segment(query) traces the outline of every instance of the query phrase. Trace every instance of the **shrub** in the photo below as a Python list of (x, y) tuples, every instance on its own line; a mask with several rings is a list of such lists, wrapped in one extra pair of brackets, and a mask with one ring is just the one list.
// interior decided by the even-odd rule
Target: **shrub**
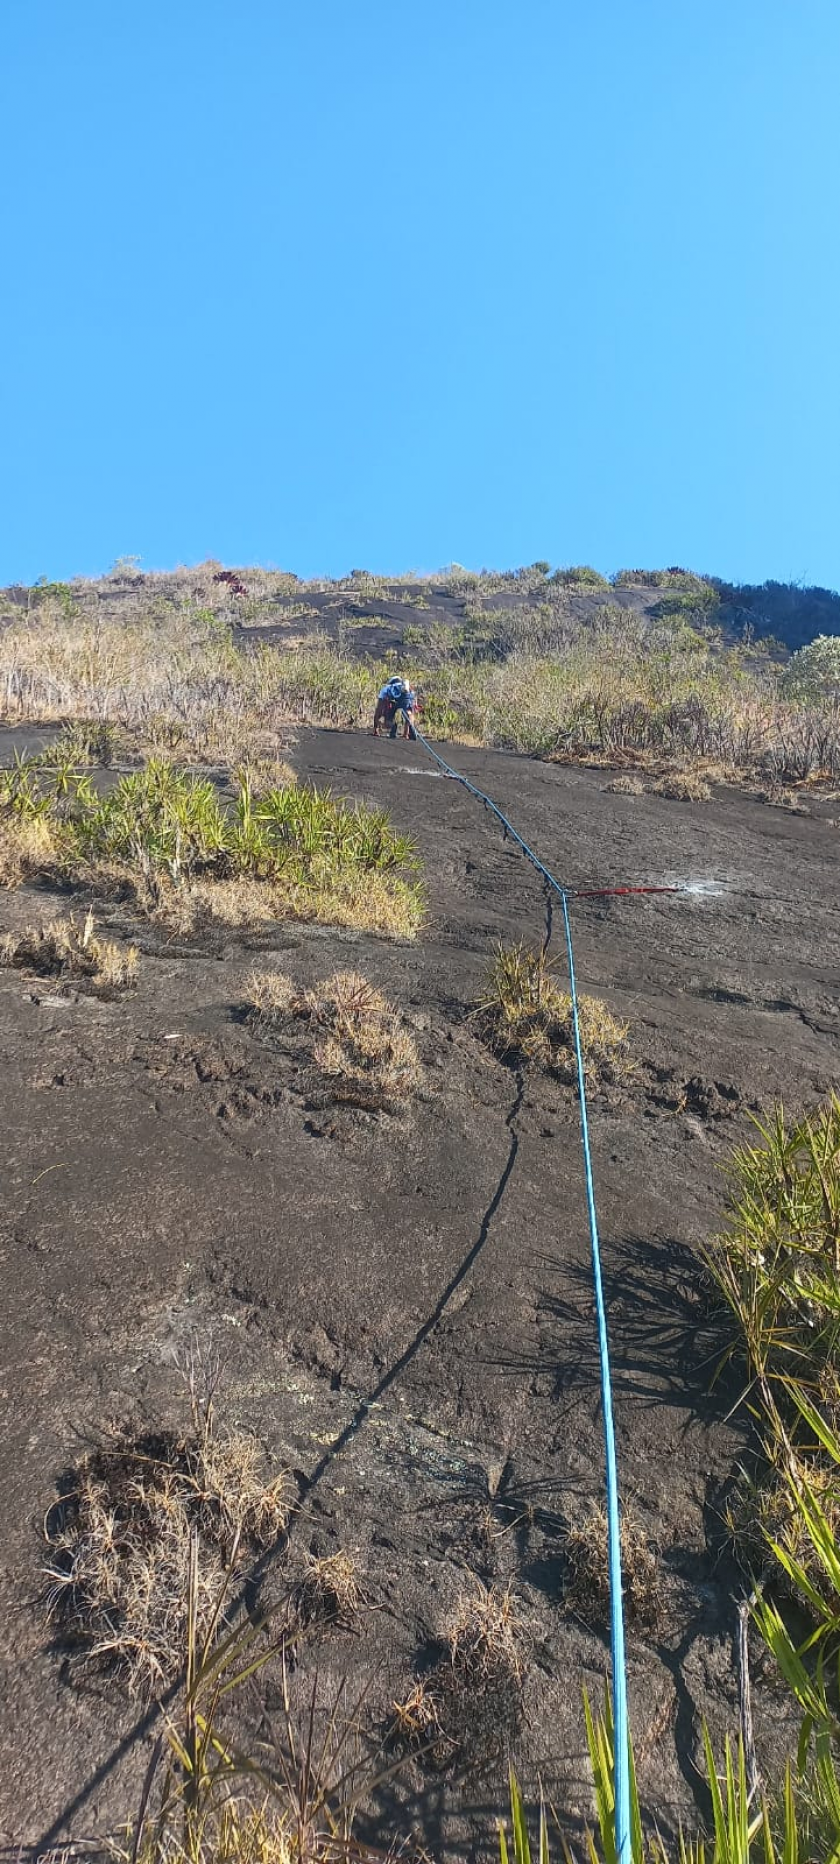
[(835, 704), (840, 702), (840, 633), (832, 635), (819, 635), (795, 653), (782, 673), (780, 683), (783, 691), (795, 698), (818, 703), (827, 700)]
[(565, 567), (556, 569), (549, 579), (552, 584), (561, 586), (605, 589), (609, 587), (608, 579), (589, 565), (578, 565)]

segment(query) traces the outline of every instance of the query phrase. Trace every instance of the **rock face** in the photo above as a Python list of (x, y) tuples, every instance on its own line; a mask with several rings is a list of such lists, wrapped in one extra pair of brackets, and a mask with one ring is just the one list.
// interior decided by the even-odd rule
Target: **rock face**
[[(565, 1535), (601, 1503), (603, 1460), (587, 1232), (575, 1094), (561, 1079), (500, 1062), (483, 1043), (472, 1015), (496, 941), (543, 938), (545, 907), (534, 874), (467, 794), (434, 774), (421, 746), (311, 731), (292, 753), (300, 775), (387, 808), (416, 838), (425, 867), (430, 917), (417, 943), (403, 945), (288, 924), (176, 946), (145, 926), (135, 995), (109, 1003), (0, 970), (3, 1496), (5, 1762), (0, 1787), (0, 1833), (7, 1842), (46, 1844), (108, 1828), (136, 1806), (152, 1721), (129, 1708), (118, 1680), (89, 1673), (51, 1640), (39, 1607), (40, 1522), (81, 1453), (110, 1420), (173, 1429), (184, 1407), (174, 1356), (195, 1336), (214, 1342), (226, 1364), (218, 1404), (294, 1473), (301, 1501), (286, 1551), (262, 1575), (269, 1598), (297, 1584), (305, 1557), (352, 1553), (362, 1598), (352, 1620), (310, 1628), (292, 1684), (305, 1704), (316, 1669), (325, 1697), (343, 1675), (376, 1741), (439, 1661), (470, 1600), (512, 1587), (516, 1667), (504, 1710), (448, 1703), (446, 1737), (370, 1795), (374, 1833), (414, 1832), (434, 1855), (491, 1850), (509, 1749), (529, 1790), (538, 1777), (572, 1828), (590, 1807), (579, 1691), (598, 1694), (607, 1661), (606, 1626), (565, 1604)], [(709, 1389), (720, 1340), (694, 1248), (722, 1220), (724, 1158), (749, 1132), (748, 1113), (782, 1095), (793, 1110), (820, 1097), (836, 1075), (840, 1027), (836, 828), (724, 792), (702, 805), (608, 790), (606, 775), (457, 748), (455, 762), (499, 801), (563, 883), (578, 887), (702, 877), (723, 883), (720, 891), (580, 902), (572, 909), (579, 983), (630, 1024), (631, 1075), (592, 1098), (592, 1136), (610, 1318), (621, 1490), (660, 1573), (656, 1610), (629, 1626), (629, 1690), (642, 1797), (664, 1834), (697, 1811), (700, 1718), (720, 1737), (736, 1721), (737, 1578), (725, 1550), (720, 1508), (744, 1441), (731, 1386)], [(345, 965), (362, 972), (402, 1010), (419, 1054), (418, 1093), (399, 1114), (325, 1104), (293, 1049), (241, 1020), (244, 983), (254, 964), (279, 967), (304, 988)], [(61, 904), (24, 890), (0, 896), (0, 932)], [(781, 1708), (758, 1688), (758, 1744), (772, 1757)], [(278, 1687), (268, 1671), (242, 1713), (257, 1719)]]

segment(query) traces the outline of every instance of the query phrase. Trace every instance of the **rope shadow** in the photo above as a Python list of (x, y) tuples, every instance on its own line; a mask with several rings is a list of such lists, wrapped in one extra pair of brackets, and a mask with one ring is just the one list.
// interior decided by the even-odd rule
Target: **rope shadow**
[[(613, 1382), (617, 1395), (648, 1408), (669, 1400), (703, 1424), (718, 1423), (740, 1393), (741, 1384), (735, 1367), (715, 1376), (728, 1342), (724, 1314), (713, 1305), (699, 1260), (688, 1246), (672, 1237), (654, 1239), (629, 1235), (605, 1247), (604, 1290), (609, 1326)], [(573, 1287), (569, 1294), (546, 1293), (541, 1303), (541, 1314), (553, 1324), (555, 1339), (532, 1350), (500, 1357), (493, 1363), (512, 1372), (553, 1373), (552, 1397), (558, 1400), (592, 1392), (599, 1365), (591, 1292), (591, 1276), (587, 1263), (546, 1262)]]
[(403, 1352), (372, 1389), (359, 1403), (353, 1415), (333, 1444), (327, 1449), (312, 1473), (302, 1485), (302, 1500), (308, 1500), (338, 1458), (351, 1444), (366, 1421), (370, 1411), (395, 1384), (413, 1361), (442, 1319), (451, 1301), (474, 1265), (487, 1241), (492, 1223), (502, 1201), (515, 1164), (519, 1146), (516, 1124), (524, 1094), (524, 1076), (518, 1072), (516, 1094), (504, 1122), (510, 1136), (508, 1156), (490, 1202), (485, 1210), (476, 1239), (438, 1300), (432, 1312)]

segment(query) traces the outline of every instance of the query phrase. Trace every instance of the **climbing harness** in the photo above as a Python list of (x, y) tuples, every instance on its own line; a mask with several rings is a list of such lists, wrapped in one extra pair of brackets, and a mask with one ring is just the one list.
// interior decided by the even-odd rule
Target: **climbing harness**
[(417, 740), (439, 767), (443, 775), (458, 783), (489, 810), (542, 878), (548, 903), (546, 944), (550, 935), (552, 894), (559, 897), (562, 909), (568, 968), (586, 1194), (591, 1247), (599, 1351), (601, 1396), (605, 1451), (611, 1625), (612, 1696), (614, 1748), (614, 1801), (616, 1864), (631, 1864), (631, 1826), (629, 1740), (620, 1540), (620, 1516), (608, 1336), (601, 1267), (601, 1256), (589, 1135), (589, 1126), (569, 904), (570, 899), (637, 893), (666, 893), (683, 891), (679, 886), (605, 888), (582, 892), (562, 887), (517, 831), (495, 802), (441, 757), (415, 725)]

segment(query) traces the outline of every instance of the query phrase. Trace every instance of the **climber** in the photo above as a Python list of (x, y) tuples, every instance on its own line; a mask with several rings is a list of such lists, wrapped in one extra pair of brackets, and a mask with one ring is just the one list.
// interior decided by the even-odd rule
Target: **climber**
[(405, 708), (407, 702), (413, 698), (407, 682), (399, 676), (394, 676), (383, 686), (378, 695), (373, 724), (373, 735), (380, 735), (380, 726), (384, 724), (395, 729), (390, 731), (390, 736), (396, 736), (395, 720), (397, 711)]
[(398, 726), (401, 717), (403, 722), (403, 737), (412, 740), (416, 740), (416, 731), (414, 726), (413, 719), (420, 709), (417, 697), (411, 689), (407, 688), (405, 692), (396, 702), (394, 712), (389, 731), (389, 738), (396, 739)]

